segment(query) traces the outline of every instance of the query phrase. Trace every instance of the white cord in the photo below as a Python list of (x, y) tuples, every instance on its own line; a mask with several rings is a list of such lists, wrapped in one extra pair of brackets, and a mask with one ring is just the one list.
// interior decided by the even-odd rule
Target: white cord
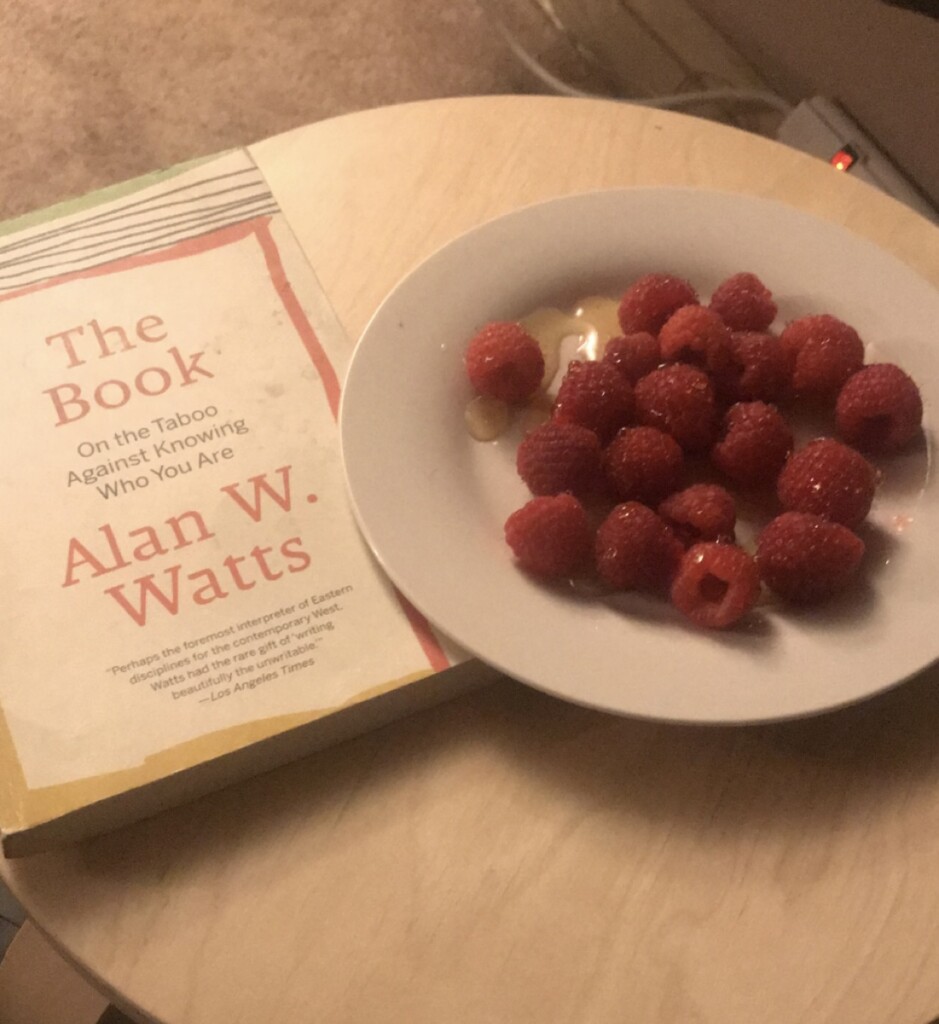
[(578, 89), (555, 76), (521, 46), (501, 23), (497, 23), (497, 27), (515, 56), (545, 85), (558, 94), (576, 98), (609, 99), (662, 109), (675, 109), (715, 101), (733, 101), (763, 105), (784, 113), (789, 113), (792, 109), (791, 104), (773, 93), (755, 90), (731, 89), (726, 88), (694, 92), (689, 92), (646, 99), (604, 96)]

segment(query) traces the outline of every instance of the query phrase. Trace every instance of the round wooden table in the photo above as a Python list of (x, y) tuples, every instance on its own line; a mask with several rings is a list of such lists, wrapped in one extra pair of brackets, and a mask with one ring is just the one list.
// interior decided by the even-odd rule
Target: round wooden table
[[(164, 1024), (255, 1024), (259, 1021), (379, 1024), (924, 1024), (939, 1013), (939, 674), (934, 670), (875, 701), (816, 720), (757, 728), (679, 728), (621, 719), (567, 705), (506, 681), (116, 834), (3, 866), (4, 876), (47, 936), (122, 1006)], [(344, 325), (354, 338), (384, 295), (410, 267), (459, 232), (527, 202), (596, 187), (663, 184), (704, 186), (776, 197), (867, 235), (939, 284), (939, 231), (903, 206), (817, 161), (758, 137), (697, 119), (614, 103), (526, 97), (439, 101), (366, 112), (326, 122), (277, 143), (305, 182), (307, 214), (298, 218), (300, 237)]]

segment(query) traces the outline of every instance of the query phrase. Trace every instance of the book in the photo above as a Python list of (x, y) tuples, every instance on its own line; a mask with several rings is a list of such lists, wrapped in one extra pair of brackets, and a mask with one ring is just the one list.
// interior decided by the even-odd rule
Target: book
[(247, 149), (160, 172), (14, 222), (0, 230), (0, 330), (8, 360), (1, 414), (6, 446), (1, 486), (9, 537), (0, 554), (4, 639), (0, 661), (0, 824), (4, 854), (15, 857), (109, 829), (259, 772), (471, 686), (466, 655), (433, 629), (385, 578), (358, 532), (346, 494), (336, 425), (341, 384), (351, 348), (267, 181)]

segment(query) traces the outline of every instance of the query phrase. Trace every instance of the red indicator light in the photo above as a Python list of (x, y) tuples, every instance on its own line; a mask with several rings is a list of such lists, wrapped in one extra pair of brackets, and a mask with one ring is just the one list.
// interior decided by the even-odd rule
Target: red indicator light
[(843, 172), (847, 171), (856, 163), (858, 156), (857, 152), (849, 145), (846, 145), (840, 149), (831, 157), (829, 162), (835, 169)]

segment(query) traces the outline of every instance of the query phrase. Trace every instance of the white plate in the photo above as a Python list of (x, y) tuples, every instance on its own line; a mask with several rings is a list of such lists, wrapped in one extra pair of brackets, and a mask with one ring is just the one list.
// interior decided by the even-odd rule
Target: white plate
[(392, 580), (434, 624), (483, 660), (522, 681), (569, 700), (619, 713), (685, 722), (741, 722), (787, 718), (847, 704), (885, 689), (932, 663), (939, 653), (936, 592), (939, 564), (935, 474), (929, 471), (929, 443), (891, 463), (867, 532), (870, 587), (814, 612), (786, 613), (771, 608), (756, 619), (756, 628), (725, 633), (696, 631), (664, 603), (636, 596), (608, 603), (578, 599), (569, 589), (539, 585), (516, 569), (503, 539), (503, 522), (529, 495), (513, 470), (517, 433), (485, 445), (468, 437), (462, 412), (471, 395), (462, 364), (468, 338), (486, 320), (517, 318), (541, 305), (561, 305), (592, 293), (616, 294), (636, 275), (664, 269), (690, 279), (705, 296), (722, 278), (742, 269), (756, 272), (772, 288), (780, 308), (779, 323), (809, 312), (830, 312), (853, 324), (868, 343), (868, 358), (897, 361), (922, 387), (928, 416), (939, 395), (939, 293), (898, 260), (845, 230), (778, 203), (730, 194), (680, 189), (632, 189), (574, 195), (523, 209), (482, 226), (449, 244), (413, 271), (382, 304), (362, 336), (351, 363), (341, 408), (342, 449), (353, 504), (364, 535)]

